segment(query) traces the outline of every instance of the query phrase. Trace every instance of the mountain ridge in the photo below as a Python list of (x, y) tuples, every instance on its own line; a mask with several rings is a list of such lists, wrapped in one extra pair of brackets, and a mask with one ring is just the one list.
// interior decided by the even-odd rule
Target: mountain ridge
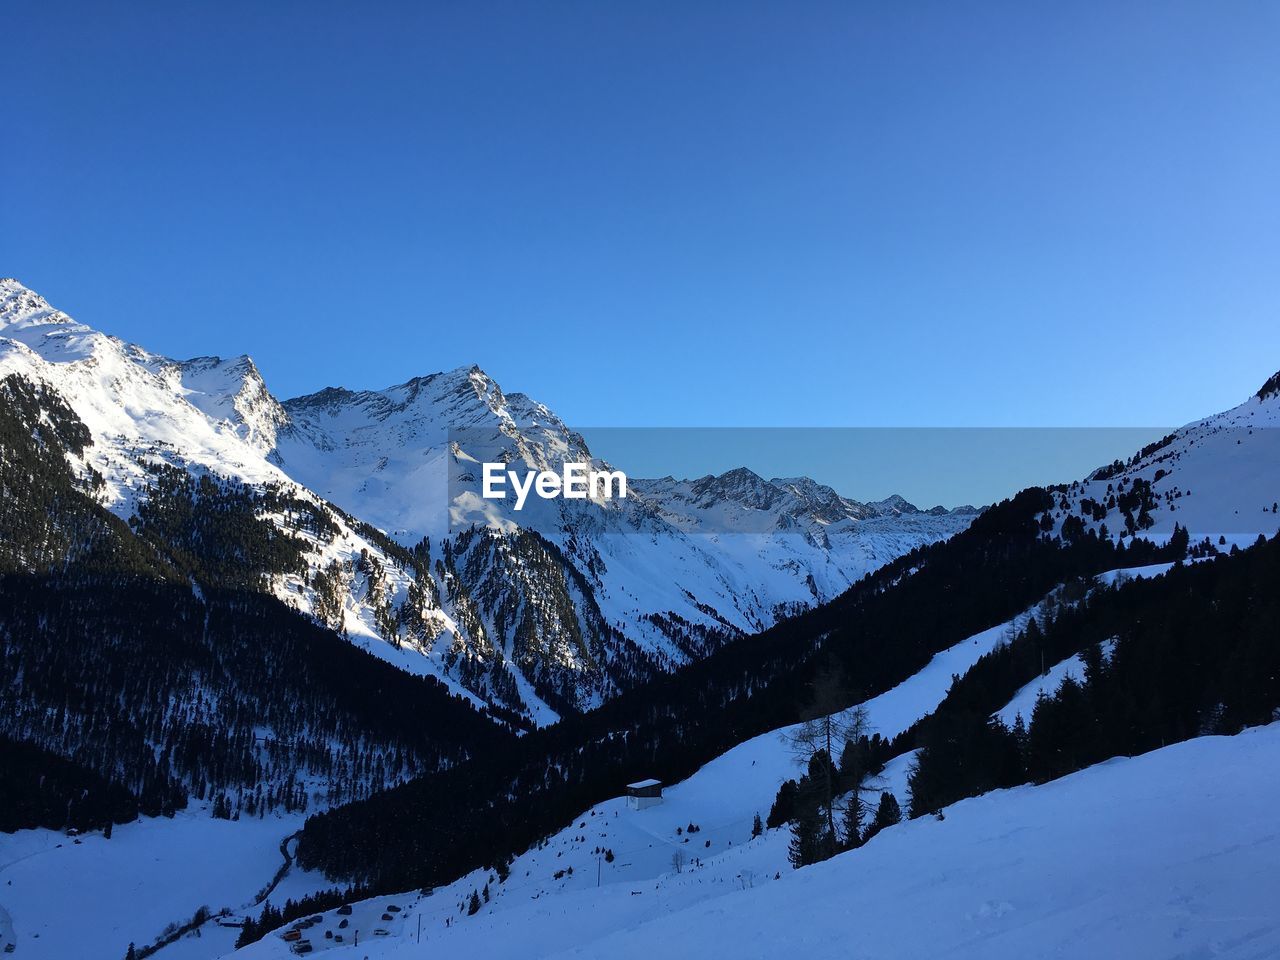
[[(282, 492), (298, 509), (257, 519), (293, 537), (293, 514), (325, 518), (305, 532), (305, 570), (263, 570), (266, 591), (403, 669), (438, 677), (475, 700), (544, 721), (598, 704), (627, 686), (700, 657), (730, 635), (752, 631), (842, 591), (859, 576), (913, 547), (954, 533), (968, 523), (968, 515), (869, 514), (832, 527), (793, 497), (759, 478), (754, 481), (780, 512), (716, 516), (641, 493), (627, 501), (585, 504), (539, 500), (519, 515), (473, 495), (477, 461), (503, 461), (552, 470), (569, 460), (603, 464), (549, 407), (519, 392), (507, 393), (476, 364), (421, 376), (376, 392), (333, 387), (280, 402), (249, 355), (171, 360), (77, 322), (13, 279), (0, 282), (0, 371), (49, 384), (67, 399), (94, 438), (77, 457), (76, 471), (101, 478), (98, 499), (121, 519), (135, 518), (158, 489), (156, 471), (171, 469)], [(764, 538), (721, 537), (736, 523)]]

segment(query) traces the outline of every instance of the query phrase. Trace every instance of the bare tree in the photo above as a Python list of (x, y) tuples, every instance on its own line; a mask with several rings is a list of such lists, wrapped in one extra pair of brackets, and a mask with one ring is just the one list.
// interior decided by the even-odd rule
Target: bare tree
[[(847, 685), (838, 669), (828, 666), (819, 671), (811, 685), (811, 697), (802, 714), (804, 718), (799, 725), (784, 732), (783, 736), (798, 764), (807, 766), (818, 751), (825, 751), (827, 760), (822, 766), (822, 781), (812, 785), (821, 792), (819, 798), (824, 813), (830, 838), (834, 841), (838, 836), (835, 820), (835, 801), (838, 794), (838, 786), (834, 772), (837, 750), (850, 740), (856, 741), (867, 734), (869, 723), (865, 707), (860, 703), (849, 706), (856, 696)], [(855, 784), (858, 790), (862, 784)]]
[(686, 860), (686, 854), (681, 850), (677, 850), (672, 853), (671, 860), (672, 866), (676, 873), (681, 873)]

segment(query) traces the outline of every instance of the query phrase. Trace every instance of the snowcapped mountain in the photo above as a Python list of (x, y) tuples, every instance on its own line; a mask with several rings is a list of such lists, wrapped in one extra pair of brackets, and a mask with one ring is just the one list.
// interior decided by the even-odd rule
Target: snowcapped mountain
[[(786, 613), (833, 597), (862, 575), (916, 546), (950, 535), (966, 526), (973, 511), (933, 514), (860, 505), (808, 480), (792, 481), (793, 490), (764, 480), (745, 468), (695, 481), (631, 481), (628, 499), (608, 501), (530, 500), (520, 513), (477, 495), (479, 463), (496, 462), (537, 470), (558, 470), (568, 461), (607, 467), (549, 408), (521, 394), (506, 394), (486, 373), (473, 366), (425, 377), (383, 391), (355, 393), (334, 388), (283, 403), (289, 419), (271, 459), (307, 487), (407, 544), (449, 541), (446, 563), (461, 574), (441, 584), (446, 597), (465, 591), (472, 627), (529, 676), (550, 659), (556, 669), (535, 677), (533, 695), (556, 712), (590, 705), (636, 680), (699, 656), (728, 635), (764, 628)], [(546, 619), (543, 605), (527, 603), (539, 593), (568, 601), (577, 615)], [(512, 563), (522, 541), (541, 558), (538, 563)], [(529, 615), (537, 619), (533, 631), (522, 626)], [(535, 632), (541, 647), (529, 645)]]
[(915, 517), (974, 516), (978, 511), (969, 505), (949, 510), (939, 506), (924, 512), (897, 494), (879, 502), (863, 503), (842, 496), (832, 488), (805, 477), (766, 480), (744, 466), (714, 477), (710, 475), (694, 480), (678, 480), (668, 477), (657, 480), (632, 480), (632, 486), (651, 503), (658, 514), (677, 527), (694, 531), (711, 529), (755, 533), (800, 532), (819, 540), (862, 531), (866, 521)]
[[(54, 388), (86, 426), (93, 438), (73, 467), (94, 481), (99, 499), (120, 518), (134, 518), (153, 495), (165, 468), (176, 468), (191, 475), (237, 482), (281, 497), (282, 512), (259, 508), (258, 522), (284, 529), (304, 546), (304, 570), (258, 569), (263, 589), (348, 635), (352, 640), (413, 673), (447, 675), (466, 654), (462, 643), (439, 651), (429, 642), (440, 634), (459, 635), (456, 623), (435, 599), (433, 589), (390, 542), (366, 525), (345, 516), (271, 463), (266, 454), (286, 418), (247, 357), (230, 362), (207, 358), (180, 363), (148, 352), (75, 322), (14, 280), (0, 281), (0, 379), (13, 375)], [(407, 627), (394, 633), (387, 623), (389, 607)], [(401, 639), (401, 632), (414, 637), (410, 647)], [(215, 483), (206, 493), (216, 496), (220, 491)]]
[[(429, 375), (378, 392), (329, 389), (280, 403), (248, 356), (171, 361), (77, 323), (15, 280), (0, 281), (0, 376), (13, 374), (49, 385), (63, 396), (93, 435), (74, 467), (88, 477), (100, 477), (99, 497), (114, 513), (128, 520), (157, 489), (157, 472), (167, 466), (279, 493), (291, 507), (259, 510), (261, 519), (306, 542), (305, 571), (262, 570), (263, 588), (405, 670), (440, 677), (469, 698), (542, 721), (592, 706), (635, 683), (704, 655), (730, 636), (763, 629), (790, 612), (830, 600), (866, 573), (918, 546), (951, 536), (969, 524), (972, 508), (920, 510), (900, 497), (861, 503), (805, 477), (766, 480), (745, 467), (692, 480), (630, 478), (631, 496), (621, 501), (530, 500), (521, 512), (476, 495), (480, 462), (555, 471), (568, 461), (606, 466), (549, 408), (520, 393), (506, 393), (477, 366)], [(1164, 536), (1179, 522), (1195, 533), (1243, 543), (1280, 526), (1271, 465), (1280, 460), (1280, 394), (1271, 383), (1240, 407), (1188, 426), (1134, 456), (1060, 490), (1044, 528)]]
[(806, 478), (767, 482), (745, 468), (693, 481), (638, 481), (625, 501), (531, 500), (520, 514), (476, 495), (478, 464), (499, 461), (532, 469), (559, 469), (566, 461), (604, 465), (550, 409), (520, 393), (507, 394), (477, 366), (421, 377), (385, 390), (356, 392), (335, 387), (283, 402), (274, 398), (250, 357), (170, 360), (80, 324), (13, 279), (0, 283), (0, 378), (14, 376), (55, 389), (93, 436), (73, 465), (112, 512), (136, 523), (145, 503), (172, 494), (171, 468), (215, 482), (199, 487), (202, 498), (229, 496), (228, 483), (271, 494), (259, 503), (255, 519), (302, 543), (304, 569), (255, 569), (262, 588), (407, 671), (439, 677), (469, 698), (543, 722), (596, 704), (627, 687), (703, 655), (731, 636), (762, 629), (788, 613), (830, 599), (859, 577), (914, 548), (949, 536), (968, 525), (972, 510), (920, 512), (898, 497), (878, 504), (860, 504)]
[(289, 422), (288, 415), (271, 394), (251, 358), (247, 354), (233, 360), (225, 360), (214, 357), (203, 357), (161, 367), (157, 372), (162, 376), (175, 381), (175, 386), (185, 399), (215, 421), (233, 423), (240, 427), (240, 438), (260, 452), (268, 452), (275, 447), (278, 430)]
[[(944, 829), (930, 816), (889, 827), (861, 849), (795, 875), (788, 873), (785, 830), (752, 835), (752, 820), (772, 804), (781, 781), (804, 772), (776, 732), (742, 734), (747, 712), (789, 718), (795, 692), (790, 665), (806, 655), (789, 644), (726, 666), (741, 646), (809, 634), (807, 651), (851, 646), (863, 667), (890, 676), (864, 704), (875, 733), (897, 740), (936, 712), (988, 657), (1009, 649), (1033, 619), (1046, 631), (1074, 581), (1063, 581), (1030, 611), (1022, 605), (942, 641), (961, 616), (980, 622), (991, 610), (973, 600), (997, 564), (1007, 565), (994, 596), (1022, 583), (1021, 553), (1000, 559), (1014, 529), (1038, 543), (1033, 512), (1044, 534), (1059, 533), (1066, 551), (1089, 529), (1123, 539), (1172, 536), (1174, 526), (1242, 545), (1280, 527), (1275, 501), (1280, 374), (1234, 410), (1189, 425), (1130, 458), (1036, 497), (1026, 510), (1002, 504), (918, 566), (870, 581), (806, 618), (716, 653), (726, 637), (767, 627), (792, 610), (831, 600), (867, 571), (971, 525), (973, 510), (919, 509), (898, 496), (866, 504), (805, 477), (766, 479), (745, 468), (696, 479), (631, 479), (633, 495), (622, 501), (533, 501), (520, 514), (474, 496), (479, 462), (552, 470), (572, 460), (605, 466), (549, 408), (501, 388), (476, 366), (427, 376), (381, 391), (329, 390), (278, 402), (249, 358), (171, 361), (78, 324), (14, 281), (0, 283), (0, 397), (21, 380), (57, 392), (88, 433), (66, 456), (85, 486), (148, 544), (187, 549), (184, 509), (205, 499), (217, 518), (248, 503), (269, 544), (297, 544), (300, 565), (235, 550), (261, 588), (408, 672), (438, 677), (472, 702), (542, 721), (589, 707), (665, 670), (708, 656), (713, 659), (678, 677), (725, 695), (677, 718), (680, 741), (708, 736), (709, 719), (738, 709), (715, 753), (641, 818), (617, 799), (573, 808), (573, 822), (504, 864), (510, 879), (461, 870), (433, 896), (396, 895), (404, 910), (385, 920), (386, 898), (355, 905), (364, 951), (416, 955), (409, 933), (420, 918), (432, 937), (493, 955), (630, 949), (657, 943), (706, 944), (722, 928), (708, 911), (724, 911), (749, 928), (760, 909), (824, 921), (860, 877), (887, 891), (877, 917), (901, 901), (955, 913), (954, 884), (938, 882), (922, 895), (911, 879), (941, 857), (937, 877), (978, 864), (977, 881), (999, 887), (946, 929), (958, 955), (1024, 954), (1029, 945), (1064, 942), (1097, 927), (1094, 896), (1071, 902), (1085, 920), (1065, 929), (1053, 907), (1089, 877), (1078, 871), (1065, 886), (1040, 882), (1070, 843), (1083, 841), (1117, 896), (1138, 897), (1165, 868), (1180, 872), (1167, 891), (1197, 880), (1212, 843), (1170, 860), (1153, 834), (1129, 855), (1104, 857), (1159, 809), (1166, 822), (1206, 821), (1211, 804), (1187, 790), (1177, 760), (1194, 754), (1229, 782), (1225, 799), (1235, 804), (1259, 783), (1247, 773), (1274, 751), (1274, 732), (1168, 748), (1141, 760), (1086, 768), (1045, 788), (1026, 785), (948, 805)], [(1073, 648), (1014, 681), (991, 708), (996, 716), (1026, 715), (1065, 678), (1085, 679), (1088, 650)], [(536, 760), (527, 788), (598, 748), (610, 760), (621, 751), (611, 730)], [(908, 807), (907, 772), (928, 747), (904, 741), (885, 765), (880, 786)], [(911, 609), (938, 614), (913, 631), (939, 647), (922, 666), (900, 656)], [(1253, 803), (1231, 839), (1233, 850), (1266, 844), (1264, 810)], [(621, 698), (614, 706), (642, 718), (620, 740), (643, 752), (647, 718), (665, 713)], [(258, 882), (239, 872), (218, 904), (249, 911)], [(398, 767), (355, 778), (335, 803), (406, 777)], [(1204, 556), (1142, 568), (1148, 580), (1212, 567)], [(59, 920), (29, 895), (17, 901), (55, 945)], [(1046, 841), (1003, 848), (1009, 816)], [(288, 877), (297, 895), (331, 886), (317, 873), (295, 869)], [(288, 956), (290, 947), (276, 933), (248, 948), (247, 956)], [(459, 901), (492, 884), (486, 905), (460, 924)], [(349, 756), (388, 755), (404, 747), (389, 735)], [(235, 936), (207, 922), (199, 956)], [(990, 848), (1036, 865), (1029, 873), (976, 853)], [(345, 955), (339, 916), (325, 911), (335, 956)], [(900, 931), (883, 922), (865, 926), (889, 950)], [(566, 937), (564, 919), (584, 906), (592, 920)], [(484, 763), (539, 738), (509, 738)], [(1027, 929), (1006, 923), (1010, 903), (1028, 913)], [(195, 568), (191, 590), (199, 596), (214, 568)], [(1085, 834), (1060, 810), (1091, 811)], [(918, 595), (910, 587), (932, 573), (939, 590)], [(1096, 582), (1124, 581), (1140, 571), (1110, 570)], [(938, 553), (958, 548), (950, 569), (939, 574)], [(1131, 923), (1124, 936), (1139, 944), (1149, 932)], [(151, 910), (140, 933), (150, 936), (162, 915)], [(58, 860), (60, 871), (78, 869), (72, 849)], [(375, 817), (412, 831), (414, 817)], [(145, 846), (144, 824), (120, 838)], [(107, 841), (93, 837), (83, 846), (100, 857)], [(66, 427), (66, 416), (51, 405), (44, 415)], [(306, 789), (315, 773), (304, 769), (295, 779)], [(389, 935), (366, 944), (375, 923)], [(1135, 782), (1157, 776), (1156, 794)], [(1184, 588), (1168, 596), (1218, 595)], [(752, 931), (764, 943), (777, 927)], [(1119, 614), (1100, 618), (1113, 633)]]
[[(446, 570), (440, 593), (463, 607), (462, 619), (488, 655), (515, 662), (519, 681), (531, 680), (533, 689), (489, 682), (489, 693), (516, 710), (533, 707), (540, 717), (589, 706), (632, 683), (701, 655), (730, 635), (764, 628), (786, 613), (833, 597), (862, 575), (918, 545), (951, 535), (968, 524), (972, 511), (928, 515), (857, 504), (809, 480), (792, 481), (793, 490), (763, 480), (745, 468), (691, 482), (629, 480), (629, 498), (609, 501), (530, 500), (521, 512), (478, 496), (479, 463), (498, 462), (528, 469), (557, 471), (568, 461), (608, 468), (550, 409), (520, 393), (507, 394), (477, 366), (423, 377), (383, 391), (359, 393), (333, 388), (282, 403), (290, 422), (281, 429), (271, 460), (310, 489), (409, 545), (426, 541), (442, 545)], [(551, 617), (539, 597), (554, 597), (560, 613)]]
[(1280, 530), (1280, 404), (1280, 372), (1269, 379), (1252, 397), (1234, 408), (1187, 425), (1135, 453), (1127, 462), (1118, 461), (1095, 471), (1085, 479), (1055, 489), (1056, 508), (1044, 518), (1043, 527), (1070, 534), (1091, 530), (1122, 538), (1136, 534), (1156, 541), (1168, 538), (1176, 525), (1187, 529), (1194, 541), (1207, 537), (1217, 543), (1247, 545), (1262, 535), (1270, 537)]

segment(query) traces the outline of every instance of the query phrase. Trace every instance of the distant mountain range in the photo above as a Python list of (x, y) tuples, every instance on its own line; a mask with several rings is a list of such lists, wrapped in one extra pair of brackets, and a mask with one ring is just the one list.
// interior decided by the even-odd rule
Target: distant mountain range
[(541, 470), (594, 460), (584, 441), (543, 404), (503, 389), (477, 366), (420, 377), (382, 391), (354, 391), (333, 387), (292, 400), (278, 401), (249, 357), (171, 360), (77, 322), (13, 279), (0, 281), (0, 374), (51, 387), (87, 428), (91, 441), (72, 457), (75, 472), (95, 479), (94, 496), (115, 515), (134, 522), (161, 488), (156, 476), (169, 467), (217, 482), (203, 486), (203, 497), (225, 496), (227, 483), (280, 492), (287, 502), (280, 510), (259, 510), (257, 520), (304, 542), (305, 566), (289, 570), (267, 562), (254, 571), (262, 589), (406, 671), (437, 677), (475, 703), (540, 722), (591, 707), (637, 683), (703, 656), (731, 636), (764, 628), (791, 613), (833, 598), (862, 576), (915, 547), (951, 536), (971, 522), (974, 508), (920, 510), (899, 497), (866, 504), (805, 478), (765, 480), (745, 468), (692, 480), (631, 480), (631, 497), (608, 503), (533, 499), (519, 515), (466, 493), (479, 462), (502, 461)]

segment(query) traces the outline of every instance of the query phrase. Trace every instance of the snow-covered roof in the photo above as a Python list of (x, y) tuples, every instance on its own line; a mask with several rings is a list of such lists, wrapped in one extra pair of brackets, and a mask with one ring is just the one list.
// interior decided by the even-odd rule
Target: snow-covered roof
[(639, 789), (657, 786), (662, 786), (661, 781), (651, 778), (626, 785), (628, 789)]

